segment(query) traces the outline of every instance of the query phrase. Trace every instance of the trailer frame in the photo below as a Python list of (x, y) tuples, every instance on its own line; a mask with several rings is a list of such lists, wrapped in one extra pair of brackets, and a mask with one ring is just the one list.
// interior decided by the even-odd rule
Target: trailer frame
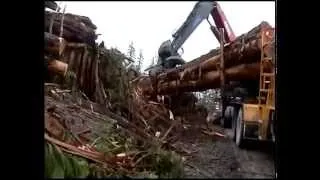
[[(223, 116), (224, 116), (221, 124), (224, 128), (227, 121), (231, 121), (231, 125), (233, 132), (233, 139), (239, 147), (242, 147), (245, 141), (248, 140), (269, 141), (270, 140), (275, 141), (274, 123), (275, 105), (275, 61), (274, 50), (275, 40), (274, 28), (263, 28), (261, 31), (261, 46), (260, 44), (261, 52), (260, 69), (259, 90), (259, 94), (254, 103), (250, 102), (246, 98), (242, 99), (225, 101), (225, 96), (222, 95)], [(222, 50), (221, 51), (221, 64), (223, 64), (223, 44), (221, 43)], [(221, 81), (221, 87), (224, 91), (225, 82)], [(224, 77), (223, 70), (220, 70), (221, 76)], [(229, 107), (230, 113), (224, 113)], [(219, 32), (223, 34), (223, 31)]]

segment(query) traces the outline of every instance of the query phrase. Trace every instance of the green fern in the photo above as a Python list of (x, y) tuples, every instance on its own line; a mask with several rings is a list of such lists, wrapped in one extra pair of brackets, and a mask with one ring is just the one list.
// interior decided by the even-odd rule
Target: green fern
[(89, 174), (89, 166), (87, 161), (81, 158), (75, 157), (70, 155), (66, 155), (54, 146), (49, 143), (46, 143), (45, 148), (45, 176), (48, 178), (84, 178), (88, 176)]
[(182, 160), (180, 156), (174, 152), (172, 151), (167, 151), (159, 149), (155, 151), (152, 162), (153, 166), (153, 168), (152, 169), (159, 178), (181, 178), (183, 175), (183, 169)]

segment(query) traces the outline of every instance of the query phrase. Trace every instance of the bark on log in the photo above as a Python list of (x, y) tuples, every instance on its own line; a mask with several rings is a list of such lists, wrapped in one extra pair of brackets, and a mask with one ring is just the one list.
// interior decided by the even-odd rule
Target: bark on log
[[(202, 79), (198, 80), (194, 77), (187, 80), (181, 81), (178, 84), (177, 81), (161, 82), (158, 85), (158, 93), (161, 94), (167, 94), (176, 93), (177, 91), (181, 92), (200, 91), (210, 88), (218, 88), (220, 85), (220, 76), (219, 71), (209, 71), (203, 75)], [(259, 79), (260, 67), (260, 62), (256, 62), (258, 63), (246, 64), (241, 65), (227, 69), (226, 68), (225, 75), (226, 81), (233, 81), (250, 80), (254, 80)]]
[(65, 50), (64, 55), (64, 60), (69, 61), (70, 67), (77, 76), (77, 82), (80, 88), (90, 99), (102, 104), (105, 102), (106, 94), (105, 96), (104, 88), (101, 82), (99, 74), (99, 54), (96, 49), (87, 45), (81, 44), (73, 44), (75, 43), (70, 44), (68, 43)]
[[(71, 14), (65, 14), (64, 16), (63, 29), (63, 38), (70, 42), (86, 43), (93, 46), (95, 43), (96, 38), (97, 40), (97, 36), (95, 33), (96, 26), (93, 24), (89, 18), (82, 16), (75, 15)], [(52, 16), (54, 15), (53, 21), (52, 32), (53, 34), (60, 35), (61, 17), (62, 17), (61, 13), (47, 12), (45, 12), (45, 32), (49, 32), (50, 21)]]
[(80, 84), (83, 88), (85, 86), (84, 81), (85, 76), (86, 78), (85, 74), (85, 70), (87, 67), (87, 65), (86, 67), (87, 63), (89, 56), (88, 57), (89, 53), (87, 49), (88, 48), (84, 48), (84, 52), (82, 60), (82, 65), (80, 71), (79, 70), (80, 76)]
[(44, 36), (45, 44), (44, 49), (46, 53), (50, 53), (53, 56), (58, 57), (63, 52), (65, 48), (67, 43), (63, 38), (59, 38), (59, 37), (53, 34), (48, 34), (50, 33), (45, 32)]
[[(93, 24), (89, 17), (81, 16), (69, 13), (67, 13), (63, 16), (65, 16), (65, 20), (69, 23), (66, 24), (75, 24), (77, 26), (84, 28), (90, 28), (94, 30), (97, 29), (97, 26)], [(49, 18), (53, 15), (56, 15), (54, 19), (55, 20), (60, 21), (62, 13), (59, 13), (46, 11), (45, 13), (46, 19), (51, 19)], [(76, 28), (75, 26), (74, 29)], [(83, 24), (80, 24), (81, 23)]]
[(104, 104), (106, 99), (106, 96), (103, 96), (106, 94), (104, 90), (104, 87), (99, 77), (99, 52), (96, 52), (96, 57), (94, 69), (93, 74), (94, 72), (94, 76), (93, 76), (95, 80), (94, 83), (95, 81), (95, 101), (101, 104)]

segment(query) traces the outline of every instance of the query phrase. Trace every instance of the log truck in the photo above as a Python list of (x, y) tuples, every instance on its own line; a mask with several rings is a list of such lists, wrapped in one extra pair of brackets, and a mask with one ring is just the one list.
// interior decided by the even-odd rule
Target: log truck
[[(255, 140), (270, 140), (275, 141), (274, 120), (275, 122), (275, 68), (274, 41), (275, 37), (273, 28), (261, 29), (260, 46), (259, 44), (261, 54), (260, 59), (260, 68), (259, 79), (252, 80), (246, 80), (231, 82), (224, 82), (223, 66), (220, 74), (221, 78), (220, 87), (222, 91), (222, 107), (223, 117), (220, 122), (223, 127), (228, 128), (232, 127), (232, 138), (240, 148), (243, 146), (243, 142), (248, 139)], [(196, 28), (204, 19), (208, 20), (212, 31), (220, 43), (221, 58), (223, 56), (223, 50), (225, 45), (235, 40), (236, 38), (222, 10), (217, 2), (213, 1), (199, 1), (195, 6), (184, 23), (173, 36), (173, 41), (168, 40), (162, 43), (158, 51), (159, 57), (157, 64), (150, 68), (148, 68), (150, 76), (156, 76), (160, 73), (174, 68), (178, 65), (186, 64), (180, 56), (177, 51)], [(216, 27), (211, 24), (208, 18), (210, 13), (215, 23)], [(223, 64), (223, 57), (220, 63)]]

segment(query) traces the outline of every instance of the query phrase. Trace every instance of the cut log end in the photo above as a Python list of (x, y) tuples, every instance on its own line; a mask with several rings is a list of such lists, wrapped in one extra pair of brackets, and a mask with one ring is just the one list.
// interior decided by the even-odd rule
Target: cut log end
[(44, 41), (45, 39), (45, 45), (44, 50), (49, 53), (57, 57), (61, 55), (65, 49), (67, 43), (64, 39), (53, 34), (47, 33), (45, 31)]
[(56, 73), (63, 76), (63, 78), (66, 74), (68, 69), (68, 64), (65, 63), (61, 61), (57, 60), (51, 60), (50, 62), (49, 60), (48, 66), (48, 70), (52, 72)]

